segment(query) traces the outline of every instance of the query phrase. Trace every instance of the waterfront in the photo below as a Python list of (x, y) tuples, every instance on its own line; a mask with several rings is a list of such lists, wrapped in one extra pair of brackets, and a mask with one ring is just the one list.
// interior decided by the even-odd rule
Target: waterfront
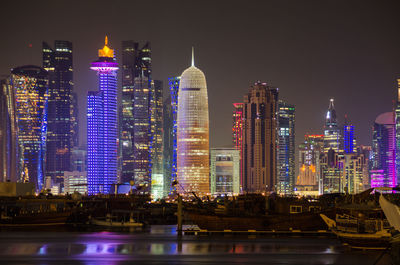
[[(78, 232), (51, 230), (43, 231), (0, 231), (0, 258), (1, 264), (75, 264), (96, 265), (109, 264), (113, 265), (126, 264), (216, 264), (221, 262), (235, 264), (357, 264), (372, 265), (381, 253), (380, 251), (358, 251), (350, 250), (336, 239), (331, 237), (310, 238), (298, 237), (270, 237), (224, 236), (184, 236), (179, 240), (176, 234), (175, 226), (152, 226), (149, 231), (127, 232), (108, 232), (102, 231)], [(390, 257), (386, 254), (378, 264), (390, 264)]]

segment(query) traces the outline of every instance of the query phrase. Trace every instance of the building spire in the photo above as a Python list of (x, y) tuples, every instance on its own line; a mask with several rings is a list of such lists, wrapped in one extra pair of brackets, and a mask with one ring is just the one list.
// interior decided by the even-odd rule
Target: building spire
[(105, 46), (108, 46), (108, 38), (106, 34), (105, 39)]
[(192, 55), (191, 66), (195, 66), (194, 63), (194, 48), (192, 45)]

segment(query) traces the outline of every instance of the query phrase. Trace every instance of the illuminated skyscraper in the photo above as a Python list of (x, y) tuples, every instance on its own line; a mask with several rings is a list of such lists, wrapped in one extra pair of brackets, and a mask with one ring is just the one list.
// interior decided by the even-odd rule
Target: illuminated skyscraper
[(240, 191), (240, 170), (239, 161), (240, 163), (239, 151), (235, 148), (211, 148), (210, 161), (210, 190), (211, 194), (216, 196), (221, 195), (230, 195), (228, 196), (238, 195)]
[(249, 192), (262, 193), (268, 191), (274, 191), (276, 183), (276, 149), (277, 140), (276, 129), (277, 127), (276, 116), (278, 100), (278, 89), (270, 87), (265, 83), (257, 82), (250, 88), (248, 93), (244, 98), (244, 119), (243, 136), (242, 151), (243, 167), (242, 171), (243, 183), (243, 191)]
[(277, 137), (278, 142), (277, 147), (277, 192), (281, 194), (292, 194), (294, 190), (295, 180), (295, 109), (294, 105), (291, 105), (279, 100), (278, 105), (277, 122), (278, 120)]
[(43, 68), (49, 72), (49, 89), (48, 112), (48, 126), (47, 141), (46, 164), (46, 177), (51, 177), (52, 181), (61, 182), (64, 175), (64, 171), (70, 171), (70, 163), (71, 149), (74, 143), (74, 139), (78, 137), (75, 126), (76, 116), (74, 114), (73, 77), (72, 42), (56, 40), (53, 50), (45, 41), (42, 45), (43, 61)]
[(396, 159), (396, 144), (395, 117), (393, 112), (387, 112), (382, 114), (377, 117), (374, 124), (373, 137), (373, 144), (372, 148), (373, 152), (373, 169), (371, 172), (371, 187), (395, 187), (397, 184), (396, 171), (396, 167), (395, 163)]
[(106, 36), (104, 47), (98, 51), (99, 56), (98, 60), (92, 63), (91, 69), (97, 72), (99, 79), (99, 91), (88, 91), (87, 106), (87, 153), (88, 157), (87, 166), (88, 171), (87, 173), (88, 193), (91, 195), (101, 193), (110, 193), (113, 184), (115, 184), (117, 179), (117, 74), (118, 66), (114, 56), (114, 50), (108, 47), (108, 40)]
[(154, 90), (154, 85), (151, 75), (151, 53), (150, 44), (148, 41), (140, 50), (139, 43), (132, 41), (122, 41), (122, 48), (122, 121), (121, 128), (122, 170), (121, 181), (125, 183), (133, 180), (136, 186), (142, 185), (141, 192), (150, 193), (151, 183), (151, 160), (152, 128), (151, 124), (152, 108), (152, 101)]
[(151, 103), (151, 194), (154, 199), (159, 199), (165, 197), (164, 188), (163, 163), (163, 85), (162, 81), (158, 80), (154, 80), (152, 84)]
[(331, 148), (329, 151), (323, 153), (320, 158), (321, 174), (321, 178), (319, 186), (319, 190), (320, 194), (337, 193), (343, 193), (345, 184), (344, 180), (343, 171), (343, 154), (335, 152), (335, 150)]
[(180, 77), (175, 77), (171, 78), (168, 78), (169, 87), (170, 95), (164, 103), (164, 167), (164, 189), (166, 195), (171, 193), (175, 191), (176, 186), (171, 186), (171, 183), (176, 180), (177, 174), (177, 121), (178, 99), (178, 94), (180, 79)]
[(299, 174), (296, 181), (296, 189), (299, 191), (311, 191), (318, 194), (318, 185), (321, 177), (320, 168), (320, 157), (323, 152), (323, 143), (324, 135), (305, 135), (305, 141), (298, 146), (299, 152)]
[(17, 127), (17, 139), (19, 151), (19, 171), (20, 177), (17, 181), (24, 182), (30, 182), (35, 185), (36, 191), (40, 191), (43, 187), (44, 183), (44, 164), (46, 152), (47, 117), (48, 95), (48, 72), (37, 66), (30, 65), (14, 68), (11, 73), (12, 98), (15, 100), (15, 116)]
[(324, 131), (324, 152), (328, 152), (331, 148), (336, 152), (340, 152), (340, 147), (341, 135), (340, 130), (337, 123), (336, 111), (334, 107), (334, 99), (330, 99), (330, 102), (328, 110), (326, 114), (325, 124)]
[(243, 178), (242, 180), (242, 170), (243, 166), (242, 164), (243, 162), (241, 153), (242, 151), (243, 131), (243, 119), (244, 121), (243, 114), (243, 103), (233, 103), (234, 108), (233, 114), (232, 133), (233, 139), (233, 143), (236, 149), (239, 150), (240, 164), (240, 185), (242, 189)]
[(200, 195), (204, 195), (209, 194), (209, 135), (209, 122), (208, 101), (206, 81), (204, 73), (194, 65), (194, 60), (192, 54), (192, 65), (182, 73), (179, 88), (177, 122), (177, 177), (179, 184), (177, 188), (179, 193), (190, 192), (195, 192)]
[(356, 146), (356, 142), (354, 134), (354, 126), (348, 123), (347, 116), (346, 114), (345, 126), (344, 124), (343, 131), (343, 144), (344, 152), (345, 154), (356, 153), (357, 149)]
[(397, 184), (400, 184), (400, 78), (397, 78), (396, 80), (397, 88), (397, 92), (398, 96), (396, 104), (395, 115), (395, 119), (396, 139), (396, 168)]

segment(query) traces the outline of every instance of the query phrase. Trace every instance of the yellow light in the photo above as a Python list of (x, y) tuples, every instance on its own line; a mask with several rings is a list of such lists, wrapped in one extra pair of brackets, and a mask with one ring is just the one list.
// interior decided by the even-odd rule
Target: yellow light
[(108, 38), (106, 35), (105, 40), (105, 47), (104, 45), (103, 49), (99, 49), (99, 53), (98, 51), (99, 57), (106, 57), (113, 58), (114, 56), (114, 50), (109, 48), (108, 45)]

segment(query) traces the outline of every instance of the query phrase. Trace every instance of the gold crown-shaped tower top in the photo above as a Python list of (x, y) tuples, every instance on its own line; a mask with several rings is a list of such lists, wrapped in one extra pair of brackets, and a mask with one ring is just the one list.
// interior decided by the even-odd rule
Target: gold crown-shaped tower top
[(109, 48), (108, 45), (108, 38), (109, 37), (105, 36), (105, 44), (103, 48), (101, 49), (99, 49), (98, 54), (99, 57), (106, 57), (113, 58), (114, 56), (114, 50)]

